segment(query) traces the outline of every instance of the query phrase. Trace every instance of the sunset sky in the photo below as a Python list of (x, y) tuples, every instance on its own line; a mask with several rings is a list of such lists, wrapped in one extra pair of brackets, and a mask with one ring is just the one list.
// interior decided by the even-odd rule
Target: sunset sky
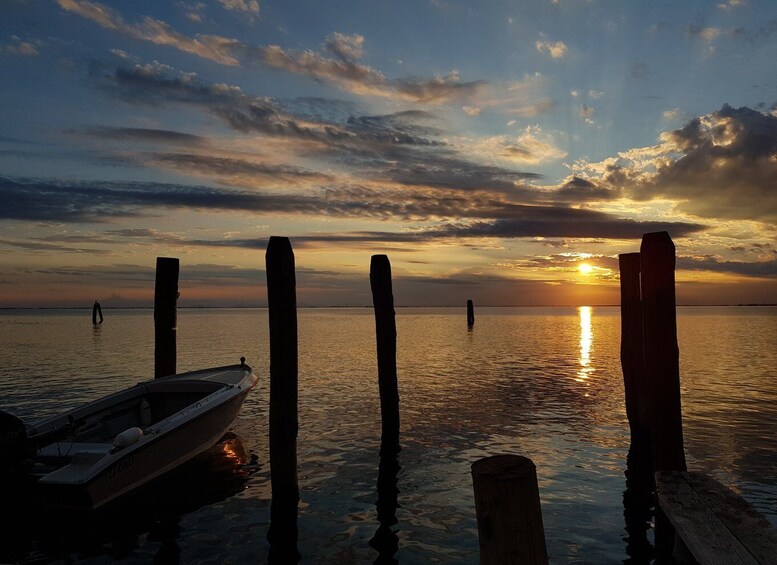
[(370, 305), (368, 270), (371, 254), (388, 253), (393, 269), (397, 305), (461, 305), (470, 297), (479, 305), (593, 305), (618, 303), (617, 254), (638, 251), (642, 233), (667, 229), (676, 243), (679, 304), (777, 303), (777, 2), (766, 0), (651, 2), (600, 0), (349, 2), (242, 0), (100, 2), (83, 0), (4, 0), (0, 14), (0, 307), (34, 306), (151, 305), (156, 256), (180, 257), (180, 305), (264, 305), (264, 251), (269, 235), (289, 236), (296, 253), (299, 305)]

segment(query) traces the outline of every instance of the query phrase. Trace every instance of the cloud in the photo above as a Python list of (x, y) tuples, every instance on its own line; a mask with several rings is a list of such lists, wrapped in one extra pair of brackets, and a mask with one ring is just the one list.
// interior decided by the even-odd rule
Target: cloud
[(722, 260), (718, 257), (710, 255), (700, 256), (681, 256), (677, 256), (677, 268), (683, 270), (706, 271), (722, 272), (743, 275), (753, 277), (777, 278), (777, 258), (766, 261), (746, 262)]
[(724, 2), (716, 4), (718, 8), (724, 10), (731, 10), (741, 6), (745, 5), (745, 0), (727, 0)]
[(197, 135), (169, 130), (145, 128), (134, 128), (101, 126), (79, 130), (67, 130), (70, 133), (103, 139), (112, 139), (124, 141), (131, 141), (193, 146), (203, 145), (207, 143), (207, 139)]
[(235, 53), (241, 51), (243, 46), (238, 40), (214, 35), (197, 35), (193, 38), (188, 37), (172, 28), (163, 21), (148, 17), (144, 17), (140, 23), (132, 24), (125, 22), (119, 13), (100, 3), (87, 0), (57, 0), (58, 4), (65, 10), (95, 22), (103, 28), (121, 33), (137, 39), (148, 41), (160, 45), (170, 46), (182, 51), (225, 65), (234, 66), (240, 65)]
[(215, 177), (220, 181), (231, 185), (253, 187), (269, 186), (275, 188), (285, 185), (305, 185), (325, 183), (332, 180), (330, 176), (324, 174), (287, 165), (270, 163), (258, 162), (244, 158), (224, 157), (200, 154), (186, 153), (149, 153), (145, 157), (150, 162), (166, 168), (170, 168), (186, 174), (202, 174)]
[(415, 110), (375, 116), (350, 116), (342, 123), (298, 117), (285, 111), (276, 100), (248, 95), (237, 87), (221, 84), (204, 84), (191, 74), (175, 73), (161, 64), (120, 67), (109, 73), (96, 75), (99, 86), (107, 92), (135, 104), (167, 105), (178, 104), (198, 107), (218, 118), (235, 131), (259, 134), (296, 142), (288, 149), (310, 157), (332, 159), (348, 164), (352, 171), (361, 169), (359, 174), (375, 180), (388, 180), (412, 186), (427, 186), (470, 191), (477, 190), (517, 191), (516, 180), (538, 177), (529, 173), (475, 163), (461, 156), (457, 150), (441, 139), (443, 132), (434, 125), (436, 119), (431, 113)]
[(39, 52), (35, 42), (23, 41), (18, 36), (13, 36), (13, 43), (5, 45), (0, 45), (0, 56), (4, 55), (30, 57), (38, 56)]
[(560, 59), (566, 56), (568, 49), (567, 45), (562, 41), (551, 41), (541, 38), (535, 42), (535, 46), (538, 52), (548, 54), (554, 59)]
[(260, 11), (260, 7), (257, 0), (217, 0), (226, 10), (241, 12), (249, 14), (249, 15), (258, 16)]
[(347, 35), (336, 32), (326, 38), (324, 44), (324, 48), (335, 55), (339, 58), (345, 61), (351, 61), (360, 59), (363, 54), (363, 47), (365, 38), (361, 35), (356, 34), (352, 35)]
[[(335, 57), (328, 57), (312, 50), (287, 50), (278, 45), (253, 46), (236, 39), (221, 36), (200, 34), (189, 37), (175, 30), (165, 22), (146, 16), (138, 23), (127, 23), (119, 13), (102, 4), (88, 0), (56, 0), (62, 8), (94, 22), (104, 28), (159, 45), (165, 45), (227, 66), (239, 66), (242, 60), (253, 63), (261, 62), (270, 67), (324, 81), (346, 91), (361, 95), (381, 97), (414, 102), (436, 104), (451, 101), (467, 100), (478, 94), (487, 83), (483, 80), (462, 82), (457, 71), (429, 78), (409, 78), (388, 79), (380, 71), (359, 62), (363, 52), (364, 36), (334, 33), (326, 38), (323, 47)], [(245, 5), (251, 8), (254, 3), (241, 0), (227, 0), (231, 6)]]
[(579, 109), (578, 114), (586, 123), (590, 125), (594, 124), (594, 118), (593, 120), (594, 111), (593, 107), (583, 104)]
[[(0, 219), (77, 223), (104, 223), (116, 218), (147, 216), (161, 209), (187, 209), (207, 211), (238, 212), (243, 214), (270, 213), (331, 216), (348, 218), (415, 221), (445, 219), (474, 219), (469, 223), (443, 223), (415, 233), (413, 237), (444, 238), (588, 237), (637, 238), (646, 232), (668, 230), (677, 238), (702, 229), (699, 224), (663, 222), (640, 222), (590, 210), (551, 205), (545, 206), (518, 204), (481, 194), (472, 196), (426, 192), (409, 193), (405, 191), (373, 190), (362, 187), (326, 189), (305, 195), (286, 194), (156, 183), (92, 181), (69, 182), (37, 179), (13, 179), (0, 177)], [(393, 236), (407, 242), (409, 235)]]
[(644, 201), (659, 198), (673, 200), (682, 211), (702, 217), (737, 220), (753, 220), (774, 224), (777, 220), (777, 198), (775, 193), (777, 174), (777, 115), (744, 107), (734, 108), (726, 104), (718, 111), (690, 120), (682, 128), (662, 133), (658, 145), (634, 149), (597, 163), (582, 163), (576, 167), (578, 176), (607, 189), (619, 191), (633, 199)]
[(543, 162), (557, 160), (566, 157), (567, 152), (557, 147), (551, 137), (544, 133), (538, 125), (526, 127), (521, 134), (505, 147), (503, 156), (512, 161), (523, 163), (535, 164)]
[(468, 106), (464, 105), (466, 106), (462, 106), (462, 110), (467, 114), (471, 116), (476, 116), (480, 115), (481, 111), (481, 108), (474, 106)]
[(367, 65), (361, 63), (353, 56), (362, 54), (361, 42), (352, 38), (362, 36), (346, 36), (336, 34), (327, 39), (324, 47), (336, 54), (334, 58), (326, 57), (320, 53), (311, 50), (297, 51), (284, 49), (276, 44), (262, 48), (263, 62), (271, 67), (321, 80), (347, 91), (362, 95), (369, 95), (425, 103), (440, 103), (455, 100), (464, 100), (474, 97), (485, 85), (486, 81), (461, 82), (459, 73), (454, 71), (445, 76), (437, 76), (429, 79), (409, 78), (389, 80), (380, 72)]

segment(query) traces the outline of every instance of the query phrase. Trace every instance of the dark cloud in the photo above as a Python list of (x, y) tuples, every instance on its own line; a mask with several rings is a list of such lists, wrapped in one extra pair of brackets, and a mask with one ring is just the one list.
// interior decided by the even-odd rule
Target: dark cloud
[(331, 177), (321, 173), (310, 171), (287, 165), (260, 163), (243, 159), (184, 153), (151, 153), (146, 156), (152, 162), (184, 172), (192, 172), (212, 175), (232, 184), (248, 186), (257, 186), (269, 183), (324, 183), (330, 181)]
[(194, 146), (203, 145), (207, 143), (207, 139), (200, 136), (182, 132), (160, 129), (138, 128), (99, 126), (80, 130), (67, 130), (70, 133), (103, 139), (114, 139), (122, 141), (132, 141), (157, 143), (177, 145)]
[(203, 84), (190, 75), (176, 74), (160, 65), (137, 65), (131, 68), (120, 67), (109, 73), (98, 73), (99, 85), (107, 92), (133, 103), (161, 105), (178, 104), (195, 106), (217, 117), (229, 127), (239, 132), (260, 134), (303, 142), (296, 147), (299, 152), (334, 160), (357, 168), (374, 180), (384, 180), (411, 186), (424, 186), (467, 191), (475, 190), (505, 192), (533, 201), (542, 196), (537, 190), (522, 190), (516, 181), (540, 177), (536, 174), (475, 163), (461, 156), (441, 139), (443, 132), (434, 125), (435, 117), (427, 112), (414, 110), (385, 115), (349, 117), (342, 123), (310, 121), (288, 113), (274, 100), (247, 95), (235, 87), (216, 84)]
[(678, 201), (678, 206), (688, 213), (711, 218), (754, 220), (773, 223), (777, 221), (777, 115), (744, 107), (736, 108), (724, 104), (719, 111), (691, 120), (682, 128), (663, 134), (659, 145), (642, 150), (635, 158), (625, 153), (586, 179), (602, 187), (622, 192), (627, 196), (639, 200), (666, 198)]
[(777, 277), (777, 258), (766, 261), (749, 262), (731, 261), (725, 261), (713, 256), (677, 256), (677, 268), (685, 270), (722, 272), (742, 275), (754, 277)]
[(608, 200), (615, 198), (619, 196), (619, 191), (612, 190), (605, 187), (600, 186), (593, 182), (579, 177), (572, 177), (569, 181), (565, 182), (553, 196), (557, 201), (580, 202), (593, 200), (597, 201)]

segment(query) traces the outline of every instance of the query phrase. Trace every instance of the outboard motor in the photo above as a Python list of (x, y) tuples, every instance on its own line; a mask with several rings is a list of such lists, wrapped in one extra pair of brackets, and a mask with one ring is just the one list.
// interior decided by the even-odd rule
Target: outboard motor
[(0, 411), (0, 475), (5, 475), (10, 473), (16, 469), (25, 459), (27, 449), (27, 436), (26, 427), (23, 421), (14, 415)]

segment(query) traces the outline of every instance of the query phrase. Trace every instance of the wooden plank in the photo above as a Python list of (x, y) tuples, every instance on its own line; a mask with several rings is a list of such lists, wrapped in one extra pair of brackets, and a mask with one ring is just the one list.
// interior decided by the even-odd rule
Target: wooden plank
[(703, 473), (697, 472), (689, 472), (687, 479), (694, 487), (698, 491), (704, 492), (706, 501), (713, 509), (715, 513), (732, 533), (760, 563), (777, 563), (777, 531), (764, 516), (757, 512), (752, 506), (730, 489)]
[(755, 512), (745, 501), (716, 481), (702, 474), (676, 471), (656, 472), (656, 490), (660, 507), (693, 556), (701, 565), (756, 564), (774, 563), (777, 557), (776, 545), (772, 545), (773, 530), (766, 520)]

